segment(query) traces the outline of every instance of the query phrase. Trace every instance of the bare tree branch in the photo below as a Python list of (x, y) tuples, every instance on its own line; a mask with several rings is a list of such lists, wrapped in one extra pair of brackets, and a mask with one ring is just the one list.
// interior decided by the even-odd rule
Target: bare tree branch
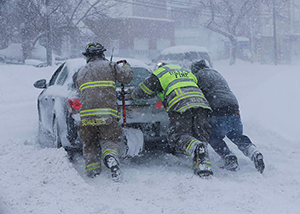
[(90, 6), (90, 7), (80, 19), (76, 22), (75, 26), (77, 26), (86, 16), (89, 12), (91, 10), (102, 0), (99, 0), (97, 1)]
[(67, 27), (69, 27), (74, 17), (74, 16), (82, 2), (84, 1), (82, 0), (80, 0), (76, 7), (74, 9), (72, 13), (70, 18), (69, 19), (69, 23), (68, 21)]

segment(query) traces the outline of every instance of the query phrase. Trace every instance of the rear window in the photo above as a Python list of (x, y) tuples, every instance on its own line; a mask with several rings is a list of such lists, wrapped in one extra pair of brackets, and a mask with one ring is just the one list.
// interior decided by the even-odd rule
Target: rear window
[(176, 54), (171, 54), (161, 55), (157, 58), (160, 60), (179, 60), (179, 61), (183, 60), (184, 56), (184, 54), (180, 53), (174, 53)]
[[(130, 84), (126, 84), (126, 86), (136, 86), (138, 85), (146, 79), (150, 74), (150, 73), (146, 68), (140, 67), (132, 67), (133, 73), (134, 73), (134, 77)], [(120, 87), (121, 85), (121, 84), (117, 82), (117, 86)]]
[(197, 53), (198, 52), (186, 52), (184, 58), (186, 60), (190, 61), (197, 60), (199, 57)]

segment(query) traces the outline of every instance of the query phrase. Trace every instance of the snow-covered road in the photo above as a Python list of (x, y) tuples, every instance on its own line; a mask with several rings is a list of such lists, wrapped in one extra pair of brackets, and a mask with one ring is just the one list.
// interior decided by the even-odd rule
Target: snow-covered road
[(257, 146), (264, 155), (266, 166), (264, 174), (260, 174), (256, 171), (252, 162), (248, 159), (230, 142), (228, 144), (239, 157), (240, 170), (236, 172), (229, 172), (219, 168), (222, 164), (220, 158), (210, 149), (211, 160), (213, 164), (214, 178), (207, 180), (201, 179), (193, 174), (191, 166), (191, 160), (182, 156), (177, 157), (167, 154), (152, 154), (137, 162), (123, 161), (121, 166), (124, 174), (124, 182), (115, 184), (111, 179), (107, 170), (103, 170), (101, 176), (93, 180), (88, 178), (84, 175), (84, 162), (79, 155), (74, 163), (70, 163), (64, 150), (51, 148), (41, 148), (34, 142), (37, 131), (37, 118), (36, 99), (40, 91), (32, 86), (37, 79), (46, 78), (48, 80), (55, 68), (37, 68), (29, 66), (0, 65), (0, 214), (122, 214), (160, 213), (171, 214), (194, 214), (198, 213), (217, 214), (298, 214), (300, 209), (300, 140), (299, 122), (300, 67), (292, 66), (266, 66), (241, 64), (232, 67), (216, 63), (214, 67), (223, 74), (240, 101), (242, 118), (245, 132)]

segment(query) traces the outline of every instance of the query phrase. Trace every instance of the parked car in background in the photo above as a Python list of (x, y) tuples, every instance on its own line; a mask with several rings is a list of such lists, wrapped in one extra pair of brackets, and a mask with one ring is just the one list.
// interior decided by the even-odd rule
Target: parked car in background
[[(4, 49), (0, 49), (0, 63), (13, 64), (23, 64), (22, 45), (19, 43), (13, 43), (8, 46), (8, 47)], [(47, 65), (46, 61), (46, 48), (40, 45), (35, 45), (35, 46), (32, 51), (30, 56), (25, 60), (25, 64), (34, 66), (38, 67), (42, 67)], [(53, 63), (57, 64), (57, 61), (61, 59), (61, 57), (55, 54), (53, 54), (53, 55), (55, 62)]]
[[(48, 82), (46, 79), (37, 80), (34, 84), (35, 88), (43, 89), (37, 99), (37, 103), (39, 126), (38, 140), (43, 146), (64, 147), (67, 151), (82, 150), (82, 144), (77, 129), (80, 119), (79, 111), (81, 106), (79, 95), (75, 86), (74, 79), (74, 75), (80, 68), (86, 64), (85, 60), (80, 58), (68, 60), (56, 69)], [(144, 135), (145, 149), (149, 149), (158, 144), (166, 144), (166, 132), (168, 124), (168, 117), (161, 102), (157, 97), (149, 100), (132, 100), (129, 93), (125, 93), (125, 100), (127, 121), (127, 127), (140, 129)], [(131, 65), (134, 73), (134, 78), (131, 83), (125, 86), (125, 92), (131, 87), (135, 87), (145, 79), (152, 71), (146, 64), (138, 60), (125, 58)], [(117, 82), (117, 88), (118, 104), (121, 108), (122, 103), (121, 86)], [(120, 58), (114, 58), (114, 62), (122, 59)], [(119, 123), (123, 123), (122, 118)]]
[(204, 59), (208, 61), (211, 67), (213, 66), (211, 59), (206, 48), (207, 47), (197, 46), (173, 46), (162, 50), (159, 56), (153, 60), (152, 61), (153, 63), (164, 62), (170, 64), (176, 64), (183, 67), (190, 69), (191, 64), (195, 61), (197, 61), (201, 59)]

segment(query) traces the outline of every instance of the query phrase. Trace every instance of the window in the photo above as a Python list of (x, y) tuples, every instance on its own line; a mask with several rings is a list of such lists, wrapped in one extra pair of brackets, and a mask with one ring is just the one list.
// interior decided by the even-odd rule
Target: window
[(55, 85), (54, 84), (57, 78), (65, 63), (63, 63), (55, 72), (52, 76), (49, 82), (49, 86)]
[[(146, 68), (140, 67), (132, 67), (133, 73), (134, 73), (134, 77), (132, 81), (131, 80), (130, 84), (126, 85), (127, 86), (136, 86), (138, 85), (146, 79), (150, 74), (150, 73)], [(119, 83), (117, 83), (117, 86), (119, 87), (122, 85)]]
[(61, 71), (57, 81), (56, 82), (57, 85), (63, 85), (67, 78), (68, 74), (68, 70), (67, 66), (64, 66), (63, 70)]

